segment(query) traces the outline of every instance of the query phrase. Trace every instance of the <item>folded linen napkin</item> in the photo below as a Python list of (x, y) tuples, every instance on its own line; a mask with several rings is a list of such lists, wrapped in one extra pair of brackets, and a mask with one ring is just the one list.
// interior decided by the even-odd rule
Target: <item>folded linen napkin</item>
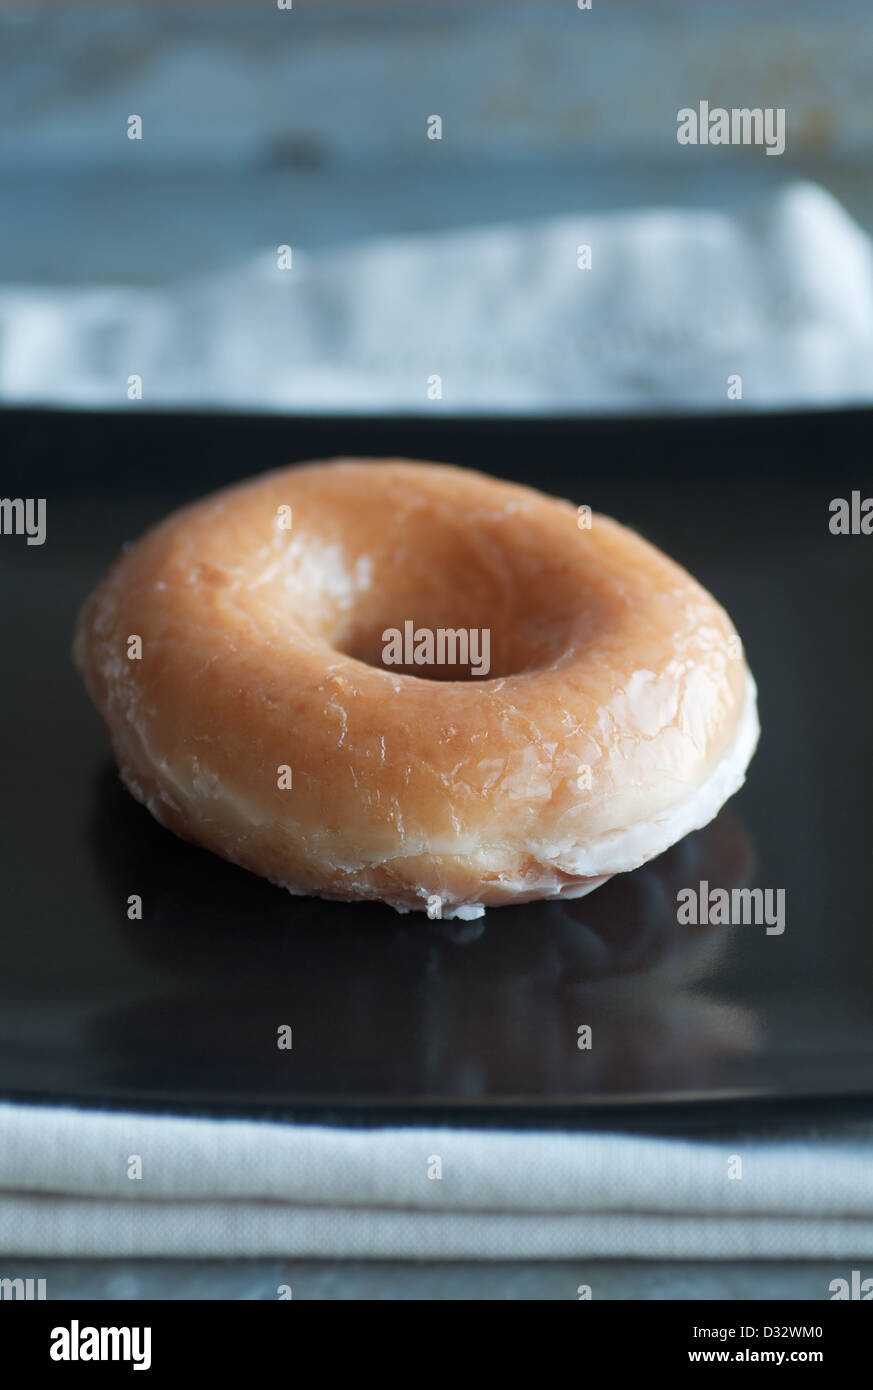
[(873, 1124), (869, 1122), (768, 1137), (725, 1135), (705, 1141), (620, 1135), (411, 1128), (357, 1129), (241, 1120), (186, 1118), (4, 1103), (0, 1108), (0, 1253), (33, 1256), (259, 1256), (428, 1259), (492, 1259), (593, 1257), (691, 1258), (873, 1258)]
[(0, 287), (0, 402), (140, 409), (180, 407), (323, 412), (570, 413), (840, 405), (873, 401), (873, 247), (830, 194), (806, 182), (792, 185), (744, 212), (671, 209), (577, 216), (369, 242), (317, 255), (271, 248), (241, 265), (152, 288), (88, 286)]

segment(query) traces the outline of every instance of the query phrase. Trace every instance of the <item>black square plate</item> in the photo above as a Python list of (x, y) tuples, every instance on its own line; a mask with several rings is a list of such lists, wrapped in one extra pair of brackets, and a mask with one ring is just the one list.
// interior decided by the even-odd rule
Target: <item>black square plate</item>
[[(0, 535), (3, 576), (3, 713), (4, 829), (0, 870), (0, 1096), (168, 1110), (367, 1121), (429, 1118), (451, 1123), (624, 1124), (655, 1116), (723, 1116), (745, 1106), (869, 1104), (873, 1095), (873, 935), (870, 922), (873, 537), (829, 533), (829, 500), (873, 493), (869, 475), (870, 415), (859, 413), (611, 421), (294, 419), (139, 414), (134, 406), (118, 415), (11, 411), (0, 415), (5, 495), (47, 498), (47, 540), (41, 547)], [(382, 907), (295, 899), (165, 832), (123, 791), (111, 765), (105, 736), (70, 663), (70, 639), (77, 607), (121, 545), (174, 506), (231, 480), (297, 459), (338, 454), (420, 456), (463, 463), (584, 502), (635, 527), (692, 571), (726, 606), (742, 634), (759, 689), (763, 738), (746, 786), (713, 823), (654, 862), (575, 903), (542, 903), (490, 911), (481, 922), (440, 924)], [(702, 882), (785, 890), (786, 930), (779, 936), (760, 926), (677, 927), (676, 891)], [(127, 920), (127, 898), (143, 897), (143, 921)], [(280, 1026), (292, 1028), (293, 1048), (276, 1046)], [(588, 1024), (593, 1046), (580, 1050), (578, 1029)]]

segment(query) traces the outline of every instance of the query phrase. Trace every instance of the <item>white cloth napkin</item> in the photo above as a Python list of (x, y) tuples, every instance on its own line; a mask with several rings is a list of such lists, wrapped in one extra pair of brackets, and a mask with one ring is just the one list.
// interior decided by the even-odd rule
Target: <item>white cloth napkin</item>
[[(869, 240), (828, 193), (812, 184), (796, 184), (741, 214), (689, 209), (572, 216), (475, 230), (374, 241), (318, 256), (292, 249), (292, 269), (279, 269), (278, 247), (266, 250), (246, 264), (155, 288), (74, 286), (0, 287), (0, 401), (117, 408), (198, 407), (309, 412), (613, 412), (850, 404), (873, 401), (873, 254)], [(729, 378), (742, 377), (742, 401), (729, 399)], [(142, 400), (128, 400), (129, 378), (140, 377)], [(591, 269), (578, 268), (578, 247), (591, 247)]]
[(530, 1133), (422, 1128), (351, 1129), (247, 1121), (196, 1119), (6, 1104), (0, 1106), (0, 1253), (37, 1256), (252, 1256), (465, 1259), (601, 1257), (708, 1258), (796, 1257), (854, 1259), (873, 1257), (873, 1123), (769, 1139), (732, 1137), (700, 1141), (607, 1134)]

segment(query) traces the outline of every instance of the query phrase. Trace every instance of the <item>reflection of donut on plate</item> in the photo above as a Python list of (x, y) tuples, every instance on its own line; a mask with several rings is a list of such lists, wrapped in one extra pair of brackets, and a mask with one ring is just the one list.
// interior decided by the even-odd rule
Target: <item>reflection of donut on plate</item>
[[(737, 1056), (755, 1047), (757, 1032), (748, 1012), (688, 987), (710, 972), (731, 930), (723, 927), (679, 928), (676, 919), (676, 891), (699, 876), (728, 889), (748, 882), (752, 856), (744, 829), (729, 811), (658, 859), (578, 903), (534, 902), (507, 909), (492, 921), (414, 923), (377, 903), (330, 905), (313, 898), (293, 900), (225, 864), (208, 873), (204, 852), (171, 839), (104, 772), (96, 785), (92, 841), (108, 898), (119, 915), (119, 930), (147, 972), (145, 994), (95, 1018), (90, 1037), (109, 1086), (180, 1090), (203, 1096), (313, 1097), (323, 1094), (436, 1095), (596, 1093), (611, 1086), (630, 1090), (700, 1078), (710, 1058)], [(143, 892), (144, 922), (128, 922), (120, 909), (133, 886)], [(576, 1026), (583, 1021), (595, 1026), (597, 1043), (590, 1054), (576, 1049)], [(274, 1043), (277, 1023), (294, 1026), (294, 1051), (280, 1054)]]
[(748, 884), (754, 867), (751, 843), (741, 820), (727, 808), (703, 830), (688, 836), (653, 861), (633, 873), (614, 877), (602, 893), (578, 902), (543, 905), (563, 919), (566, 936), (575, 941), (582, 927), (601, 943), (602, 953), (599, 964), (589, 962), (584, 979), (629, 979), (641, 989), (661, 990), (665, 983), (686, 984), (707, 977), (719, 963), (731, 934), (731, 929), (711, 925), (689, 929), (678, 922), (677, 894), (690, 885), (706, 878), (719, 885), (738, 887)]
[[(163, 825), (297, 893), (350, 900), (382, 899), (403, 912), (439, 900), (443, 917), (479, 915), (484, 905), (581, 896), (613, 874), (634, 869), (710, 819), (741, 784), (758, 735), (754, 686), (728, 616), (687, 573), (638, 536), (601, 515), (583, 530), (572, 505), (462, 469), (410, 463), (345, 461), (276, 471), (179, 511), (125, 552), (83, 609), (76, 634), (75, 657), (106, 724), (124, 782)], [(388, 634), (404, 633), (400, 665), (384, 665)], [(479, 666), (461, 670), (478, 634)]]

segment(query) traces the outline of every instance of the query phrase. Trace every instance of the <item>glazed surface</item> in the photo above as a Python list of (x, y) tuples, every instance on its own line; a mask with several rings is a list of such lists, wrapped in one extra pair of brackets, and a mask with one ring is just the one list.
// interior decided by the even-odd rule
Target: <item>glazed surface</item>
[[(758, 735), (754, 689), (731, 621), (713, 598), (682, 569), (634, 533), (600, 514), (580, 530), (575, 505), (463, 469), (405, 461), (341, 461), (284, 469), (210, 497), (174, 515), (126, 551), (84, 606), (74, 651), (128, 787), (166, 826), (296, 892), (343, 898), (381, 898), (404, 911), (440, 897), (444, 914), (472, 915), (484, 905), (587, 891), (611, 874), (635, 867), (710, 818), (741, 783)], [(420, 628), (489, 629), (492, 667), (484, 679), (434, 679), (379, 665), (383, 632), (408, 621)], [(130, 635), (142, 637), (142, 660), (127, 658)], [(280, 767), (291, 768), (291, 788), (279, 786)]]

